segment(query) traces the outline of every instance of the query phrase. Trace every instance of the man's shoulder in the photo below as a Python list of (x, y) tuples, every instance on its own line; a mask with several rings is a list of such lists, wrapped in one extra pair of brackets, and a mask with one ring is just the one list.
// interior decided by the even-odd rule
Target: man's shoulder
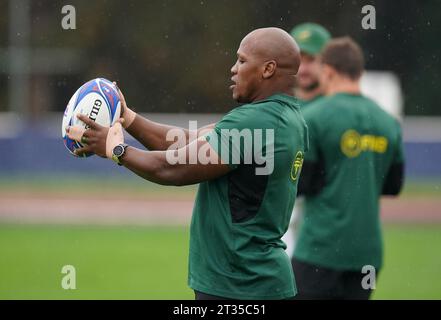
[(297, 99), (291, 96), (279, 95), (273, 95), (273, 96), (237, 107), (232, 110), (225, 115), (222, 120), (247, 123), (247, 124), (254, 123), (262, 124), (267, 122), (271, 123), (281, 118), (285, 113), (289, 112), (298, 111), (300, 107)]
[(366, 103), (370, 108), (371, 112), (377, 117), (377, 121), (383, 125), (387, 126), (390, 128), (395, 128), (399, 130), (401, 129), (401, 124), (399, 120), (383, 108), (376, 102), (370, 98), (365, 96), (363, 96), (364, 99)]
[(263, 105), (267, 106), (272, 107), (278, 108), (287, 106), (296, 109), (300, 109), (300, 101), (296, 97), (285, 94), (275, 94), (266, 98), (249, 104), (249, 106), (253, 106), (260, 107)]
[(283, 127), (292, 127), (297, 126), (304, 127), (305, 123), (301, 109), (299, 100), (295, 97), (282, 94), (278, 94), (270, 97), (267, 99), (258, 103), (258, 107), (257, 109), (261, 112), (265, 113), (265, 115), (256, 114), (261, 119), (267, 118), (272, 120), (276, 128)]
[(335, 99), (332, 97), (323, 96), (310, 103), (305, 107), (302, 108), (302, 113), (304, 116), (306, 121), (307, 119), (323, 116), (325, 112), (326, 114), (328, 111), (330, 106), (335, 104)]
[(258, 118), (259, 113), (261, 113), (261, 108), (257, 108), (256, 105), (249, 103), (251, 104), (245, 104), (237, 107), (233, 109), (223, 116), (222, 120), (226, 120), (230, 121), (239, 122), (248, 121), (255, 118)]
[(269, 116), (265, 110), (260, 110), (265, 108), (259, 108), (253, 104), (245, 104), (235, 108), (226, 114), (216, 125), (217, 128), (227, 128), (234, 129), (232, 128), (240, 129), (247, 128), (251, 129), (254, 128), (261, 127), (268, 122)]

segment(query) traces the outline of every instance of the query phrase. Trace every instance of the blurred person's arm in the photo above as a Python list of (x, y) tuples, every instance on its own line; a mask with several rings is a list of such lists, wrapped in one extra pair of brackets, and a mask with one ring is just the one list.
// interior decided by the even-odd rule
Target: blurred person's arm
[(404, 164), (402, 163), (393, 163), (390, 168), (387, 175), (383, 185), (382, 194), (385, 195), (398, 195), (400, 192), (403, 185), (404, 179)]
[(401, 131), (401, 127), (397, 122), (397, 142), (393, 160), (391, 165), (389, 169), (383, 184), (382, 193), (384, 195), (398, 195), (400, 192), (404, 183), (404, 156), (402, 136)]
[(176, 133), (178, 129), (185, 137), (185, 141), (174, 145), (178, 148), (183, 147), (199, 137), (210, 131), (214, 128), (215, 124), (213, 123), (194, 131), (178, 127), (163, 124), (152, 121), (137, 114), (127, 106), (124, 96), (119, 88), (118, 88), (121, 104), (121, 116), (124, 120), (123, 125), (127, 132), (131, 135), (149, 150), (167, 150), (171, 145), (175, 143), (174, 139), (170, 139), (167, 142), (167, 134), (172, 133), (172, 129)]

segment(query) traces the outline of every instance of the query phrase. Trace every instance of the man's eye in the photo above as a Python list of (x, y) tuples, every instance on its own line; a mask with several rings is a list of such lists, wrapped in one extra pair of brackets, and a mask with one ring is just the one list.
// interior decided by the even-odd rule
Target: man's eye
[(240, 59), (237, 61), (241, 64), (242, 64), (246, 61)]

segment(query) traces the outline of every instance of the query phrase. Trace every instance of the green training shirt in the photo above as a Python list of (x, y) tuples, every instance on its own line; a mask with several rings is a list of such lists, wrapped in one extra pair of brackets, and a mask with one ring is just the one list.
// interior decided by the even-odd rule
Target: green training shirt
[(305, 161), (323, 162), (325, 173), (325, 185), (318, 195), (305, 197), (305, 214), (294, 255), (297, 259), (313, 264), (338, 270), (361, 270), (364, 265), (371, 265), (379, 269), (382, 265), (382, 240), (379, 213), (379, 200), (385, 178), (392, 163), (402, 163), (403, 157), (401, 130), (398, 121), (388, 114), (371, 100), (360, 95), (340, 93), (323, 99), (310, 106), (303, 112), (309, 131), (310, 149), (305, 155)]
[[(217, 123), (214, 130), (205, 137), (224, 162), (229, 164), (232, 170), (226, 175), (200, 184), (193, 212), (190, 235), (189, 273), (188, 282), (192, 289), (208, 294), (235, 299), (283, 299), (293, 297), (296, 293), (291, 265), (281, 238), (287, 230), (297, 191), (297, 185), (307, 141), (307, 128), (302, 116), (296, 99), (286, 95), (278, 94), (261, 101), (241, 106), (232, 110)], [(246, 133), (252, 132), (252, 151), (245, 147)], [(244, 138), (239, 142), (229, 134), (235, 130), (242, 133)], [(256, 174), (256, 169), (265, 169), (264, 174)], [(260, 130), (264, 141), (258, 144)], [(261, 160), (262, 156), (268, 157), (265, 165)]]

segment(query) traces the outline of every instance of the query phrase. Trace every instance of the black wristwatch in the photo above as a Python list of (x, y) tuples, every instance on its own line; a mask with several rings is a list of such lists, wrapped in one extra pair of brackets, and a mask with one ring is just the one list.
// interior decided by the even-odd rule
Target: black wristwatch
[(128, 144), (120, 144), (116, 146), (115, 146), (112, 152), (112, 160), (121, 166), (122, 165), (121, 160), (123, 156), (125, 153), (126, 149), (128, 146)]

